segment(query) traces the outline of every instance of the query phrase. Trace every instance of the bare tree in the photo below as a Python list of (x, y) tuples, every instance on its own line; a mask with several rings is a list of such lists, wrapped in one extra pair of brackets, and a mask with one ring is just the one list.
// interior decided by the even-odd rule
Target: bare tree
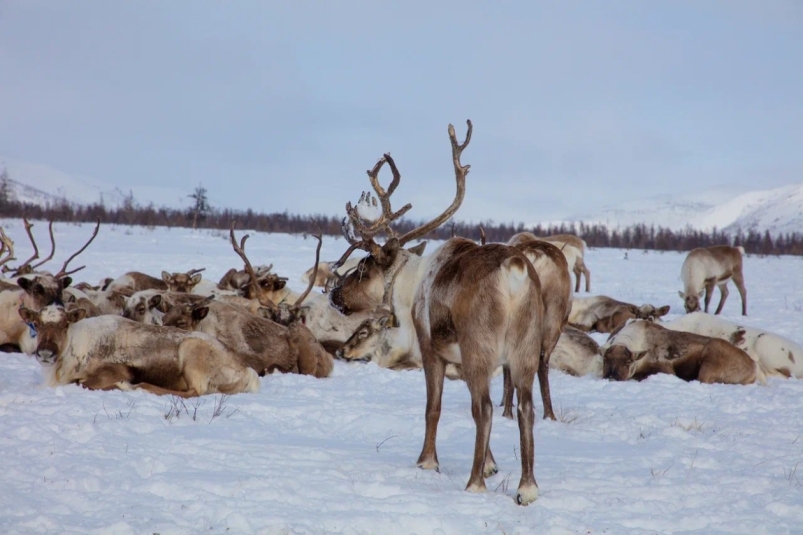
[(208, 202), (207, 191), (200, 183), (191, 195), (188, 195), (189, 198), (193, 199), (194, 203), (190, 210), (193, 222), (192, 225), (194, 231), (197, 227), (198, 220), (203, 221), (211, 211), (211, 208)]

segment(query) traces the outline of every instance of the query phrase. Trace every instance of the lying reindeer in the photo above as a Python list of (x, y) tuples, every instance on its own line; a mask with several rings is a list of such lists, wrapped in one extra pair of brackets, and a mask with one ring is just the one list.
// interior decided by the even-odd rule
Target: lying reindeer
[(776, 334), (754, 327), (737, 324), (703, 312), (695, 312), (683, 316), (676, 320), (665, 324), (666, 329), (688, 332), (725, 340), (746, 352), (753, 360), (757, 361), (766, 375), (776, 377), (790, 377), (803, 378), (803, 347), (791, 340)]
[(262, 375), (277, 370), (289, 373), (296, 373), (321, 377), (329, 376), (333, 368), (332, 358), (302, 325), (286, 327), (267, 319), (255, 316), (232, 304), (206, 299), (200, 303), (172, 306), (162, 318), (164, 325), (176, 327), (183, 330), (202, 332), (219, 340), (242, 356), (248, 366)]
[(616, 300), (606, 296), (595, 296), (591, 297), (575, 297), (572, 302), (568, 323), (575, 328), (588, 332), (593, 331), (604, 333), (614, 332), (624, 325), (627, 321), (633, 319), (656, 320), (668, 313), (670, 309), (668, 305), (657, 308), (653, 305), (644, 304), (640, 306)]
[(603, 348), (603, 377), (620, 381), (631, 379), (642, 380), (655, 373), (669, 373), (687, 381), (697, 380), (703, 383), (749, 384), (759, 381), (764, 382), (765, 378), (757, 363), (744, 351), (723, 340), (695, 334), (670, 330), (650, 321), (636, 319), (611, 336)]
[[(393, 347), (395, 338), (398, 334), (398, 327), (393, 316), (385, 316), (365, 320), (336, 353), (338, 359), (350, 362), (373, 362), (380, 366), (395, 370), (420, 369), (423, 363), (409, 352), (399, 351), (399, 347)], [(602, 377), (602, 357), (599, 346), (591, 337), (579, 330), (566, 326), (560, 336), (549, 361), (549, 367), (575, 376), (592, 375)], [(446, 367), (446, 376), (451, 379), (462, 379), (462, 371), (459, 367), (452, 365)]]
[(26, 322), (33, 325), (38, 335), (34, 354), (45, 370), (48, 384), (54, 386), (75, 383), (90, 389), (108, 390), (113, 389), (140, 389), (156, 394), (170, 394), (187, 397), (216, 393), (230, 394), (259, 391), (259, 380), (257, 374), (243, 363), (241, 358), (212, 337), (199, 333), (187, 333), (176, 329), (140, 324), (118, 316), (105, 315), (95, 318), (83, 319), (85, 314), (81, 308), (67, 312), (62, 306), (50, 305), (37, 312), (25, 307), (19, 308), (19, 315)]

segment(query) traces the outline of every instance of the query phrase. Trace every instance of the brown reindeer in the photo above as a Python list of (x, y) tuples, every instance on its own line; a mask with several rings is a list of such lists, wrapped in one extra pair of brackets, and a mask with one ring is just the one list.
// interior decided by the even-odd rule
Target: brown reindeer
[(576, 278), (575, 292), (580, 292), (581, 276), (585, 276), (585, 291), (590, 293), (590, 271), (583, 261), (587, 246), (584, 240), (572, 234), (557, 234), (544, 237), (543, 240), (553, 244), (560, 248), (562, 248), (567, 245), (575, 248), (579, 254), (575, 254), (575, 261), (571, 268)]
[(212, 337), (199, 333), (189, 333), (174, 329), (136, 323), (122, 317), (106, 315), (83, 320), (85, 313), (81, 308), (67, 312), (62, 306), (50, 305), (37, 312), (24, 307), (19, 309), (19, 314), (23, 320), (34, 326), (38, 334), (35, 355), (45, 370), (48, 383), (52, 386), (76, 383), (90, 389), (142, 389), (155, 394), (170, 394), (187, 397), (216, 393), (230, 394), (259, 391), (258, 375), (245, 365), (240, 358)]
[[(462, 238), (450, 239), (430, 256), (420, 258), (404, 250), (402, 245), (425, 236), (452, 216), (460, 206), (465, 194), (465, 178), (469, 168), (460, 164), (460, 156), (470, 141), (472, 126), (469, 120), (465, 142), (458, 144), (452, 124), (449, 129), (457, 191), (453, 202), (441, 215), (401, 236), (397, 236), (390, 225), (410, 209), (410, 203), (394, 213), (389, 200), (400, 181), (400, 174), (391, 156), (386, 153), (368, 173), (375, 195), (364, 194), (356, 206), (347, 203), (343, 230), (350, 247), (336, 264), (335, 269), (357, 248), (370, 253), (330, 296), (331, 302), (345, 313), (364, 311), (371, 296), (381, 290), (398, 319), (403, 339), (410, 349), (421, 353), (427, 388), (426, 431), (418, 466), (425, 469), (438, 469), (435, 439), (440, 412), (443, 381), (447, 363), (461, 364), (472, 399), (472, 411), (477, 429), (473, 467), (466, 490), (485, 491), (484, 478), (498, 472), (489, 444), (493, 405), (490, 398), (490, 378), (497, 365), (510, 363), (512, 380), (518, 394), (518, 409), (522, 459), (522, 474), (516, 498), (519, 504), (526, 505), (536, 499), (538, 490), (533, 473), (534, 466), (532, 387), (535, 374), (539, 371), (543, 309), (538, 276), (526, 256), (514, 248), (501, 244), (480, 245)], [(394, 178), (386, 191), (378, 182), (378, 172), (387, 162)], [(381, 246), (373, 240), (381, 232), (390, 238)], [(382, 214), (373, 218), (378, 200)]]
[(203, 332), (219, 340), (242, 356), (247, 365), (262, 375), (277, 370), (288, 373), (297, 373), (319, 377), (326, 377), (331, 373), (333, 366), (332, 358), (308, 332), (296, 326), (286, 327), (267, 319), (249, 313), (236, 305), (217, 301), (208, 298), (198, 303), (178, 305), (169, 309), (162, 319), (165, 326), (172, 326), (184, 330)]
[[(82, 267), (68, 271), (69, 263), (88, 247), (97, 235), (99, 228), (98, 222), (90, 239), (75, 253), (66, 260), (59, 271), (54, 275), (43, 273), (30, 273), (26, 275), (19, 276), (16, 281), (19, 288), (15, 290), (6, 290), (0, 293), (0, 346), (18, 347), (24, 353), (32, 353), (35, 347), (36, 339), (36, 332), (34, 328), (26, 324), (18, 314), (18, 309), (22, 306), (37, 310), (50, 304), (63, 302), (63, 290), (70, 285), (72, 279), (69, 275), (79, 271)], [(9, 249), (11, 254), (9, 258), (13, 257), (13, 243), (3, 232), (0, 237)]]
[(162, 271), (161, 276), (162, 280), (165, 284), (168, 291), (176, 293), (191, 293), (193, 289), (201, 282), (202, 278), (201, 272), (205, 270), (205, 268), (193, 269), (185, 273), (177, 272), (169, 273), (166, 271)]
[(764, 380), (758, 365), (746, 352), (723, 340), (685, 332), (670, 330), (650, 321), (637, 320), (628, 324), (612, 336), (604, 346), (603, 361), (603, 376), (608, 379), (621, 380), (635, 379), (640, 380), (657, 373), (673, 374), (686, 381), (696, 380), (706, 383), (748, 384)]
[[(526, 235), (516, 234), (508, 241), (508, 245), (514, 247), (526, 256), (535, 269), (541, 284), (541, 295), (544, 305), (543, 324), (541, 329), (542, 337), (538, 375), (544, 408), (544, 418), (555, 420), (549, 389), (548, 372), (550, 357), (557, 344), (564, 326), (567, 322), (572, 304), (572, 287), (566, 259), (559, 249), (550, 243), (533, 239)], [(503, 416), (512, 419), (513, 389), (509, 367), (505, 366), (503, 370), (504, 375)]]
[(721, 245), (705, 248), (696, 248), (689, 252), (682, 266), (681, 275), (685, 289), (678, 292), (683, 301), (687, 313), (701, 310), (699, 299), (705, 295), (704, 304), (704, 311), (708, 312), (714, 286), (718, 286), (721, 294), (721, 300), (714, 314), (720, 314), (729, 293), (727, 287), (728, 281), (732, 279), (740, 294), (742, 306), (742, 315), (746, 315), (747, 305), (744, 281), (742, 256), (744, 252), (744, 248)]
[(575, 297), (572, 302), (569, 318), (569, 324), (576, 328), (587, 332), (592, 331), (603, 333), (608, 333), (616, 331), (631, 319), (657, 320), (667, 314), (670, 309), (669, 305), (659, 307), (649, 304), (644, 304), (640, 306), (616, 300), (607, 296), (594, 296), (590, 297)]

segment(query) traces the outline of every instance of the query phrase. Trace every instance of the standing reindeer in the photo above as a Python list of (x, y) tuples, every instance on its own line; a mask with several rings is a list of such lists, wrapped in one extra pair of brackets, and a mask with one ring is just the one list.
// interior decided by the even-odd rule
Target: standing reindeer
[[(516, 497), (517, 504), (526, 505), (537, 499), (538, 490), (533, 471), (534, 464), (532, 388), (535, 374), (539, 372), (539, 350), (542, 346), (543, 305), (539, 279), (530, 261), (517, 249), (501, 244), (480, 245), (463, 238), (451, 238), (430, 256), (421, 258), (403, 249), (404, 244), (423, 237), (442, 224), (457, 211), (465, 196), (465, 178), (470, 166), (461, 164), (460, 156), (471, 140), (472, 125), (469, 120), (465, 142), (458, 144), (453, 125), (448, 128), (457, 189), (453, 203), (435, 219), (398, 237), (390, 225), (413, 207), (409, 203), (394, 213), (389, 200), (400, 181), (400, 174), (391, 156), (386, 153), (367, 174), (377, 197), (364, 193), (356, 207), (347, 203), (342, 232), (351, 245), (333, 268), (340, 266), (355, 249), (370, 253), (329, 297), (333, 304), (347, 313), (363, 311), (365, 295), (381, 290), (399, 321), (399, 342), (420, 353), (425, 373), (427, 394), (425, 440), (418, 462), (420, 468), (437, 470), (436, 436), (446, 363), (460, 364), (472, 398), (472, 413), (477, 428), (473, 464), (467, 490), (477, 492), (486, 491), (484, 479), (498, 472), (489, 444), (493, 407), (490, 397), (490, 378), (497, 365), (509, 363), (513, 383), (517, 390), (522, 473)], [(386, 162), (394, 177), (387, 191), (380, 185), (376, 175)], [(383, 231), (389, 238), (381, 247), (373, 239)], [(381, 216), (370, 215), (379, 199)]]
[(718, 286), (721, 294), (721, 300), (714, 314), (720, 314), (729, 293), (727, 287), (728, 281), (732, 279), (740, 294), (742, 306), (742, 315), (747, 315), (746, 289), (744, 284), (743, 265), (742, 255), (744, 254), (744, 248), (720, 245), (706, 248), (696, 248), (689, 252), (682, 266), (681, 275), (685, 290), (679, 291), (679, 295), (684, 301), (684, 305), (687, 313), (694, 312), (700, 310), (700, 298), (704, 296), (704, 311), (708, 312), (714, 286)]

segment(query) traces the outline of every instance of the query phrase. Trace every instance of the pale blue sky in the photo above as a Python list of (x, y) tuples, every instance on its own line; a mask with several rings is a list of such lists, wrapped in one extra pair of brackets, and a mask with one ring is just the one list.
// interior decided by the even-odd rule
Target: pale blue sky
[(535, 221), (593, 212), (601, 206), (673, 191), (685, 194), (728, 183), (743, 191), (803, 180), (803, 1), (476, 2), (468, 1), (217, 2), (141, 1), (136, 2), (0, 0), (0, 154), (126, 187), (134, 181), (188, 190), (203, 181), (214, 204), (261, 210), (338, 214), (369, 185), (364, 172), (387, 150), (393, 154), (403, 175), (394, 206), (412, 202), (411, 218), (430, 217), (451, 203), (454, 187), (446, 127), (452, 121), (462, 138), (467, 117), (475, 123), (474, 137), (462, 160), (472, 165), (460, 220)]

